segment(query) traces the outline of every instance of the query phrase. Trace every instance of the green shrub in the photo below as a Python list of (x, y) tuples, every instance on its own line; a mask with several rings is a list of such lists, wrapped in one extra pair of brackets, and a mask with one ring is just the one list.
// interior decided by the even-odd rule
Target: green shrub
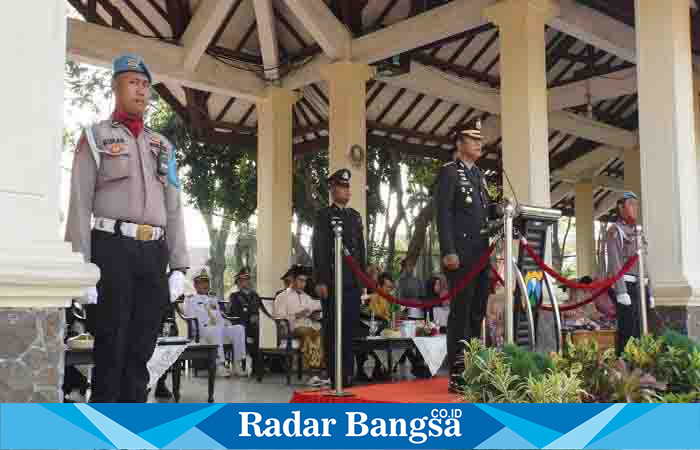
[(680, 394), (672, 393), (668, 393), (663, 396), (661, 400), (664, 403), (700, 403), (700, 391), (693, 391), (686, 393)]
[(692, 339), (674, 332), (666, 332), (662, 337), (646, 336), (639, 339), (630, 339), (621, 356), (617, 357), (613, 349), (600, 352), (597, 342), (593, 340), (575, 345), (569, 340), (562, 355), (546, 355), (528, 351), (512, 345), (505, 346), (502, 350), (486, 347), (478, 340), (472, 340), (466, 343), (463, 400), (471, 402), (552, 403), (585, 401), (592, 402), (637, 402), (700, 403), (700, 345)]
[[(581, 387), (582, 381), (575, 371), (560, 371), (555, 368), (553, 362), (544, 355), (535, 356), (530, 352), (509, 347), (508, 352), (486, 347), (478, 340), (471, 340), (466, 344), (465, 359), (463, 399), (468, 402), (509, 403), (566, 403), (579, 402), (584, 393)], [(512, 361), (521, 365), (519, 371), (528, 373), (524, 376), (512, 369)]]
[(666, 383), (657, 380), (655, 376), (647, 372), (643, 372), (641, 368), (633, 368), (623, 360), (619, 359), (609, 372), (611, 391), (610, 401), (624, 403), (649, 403), (661, 401), (663, 391), (666, 391)]
[(577, 374), (572, 373), (568, 374), (551, 368), (541, 379), (537, 379), (532, 376), (528, 378), (526, 393), (531, 403), (576, 403), (581, 402), (582, 396), (586, 394), (582, 387), (583, 382)]
[(700, 390), (700, 346), (693, 339), (673, 331), (666, 331), (662, 337), (645, 336), (640, 339), (633, 338), (629, 340), (621, 357), (634, 368), (638, 368), (667, 383), (669, 391), (680, 394)]
[(674, 330), (669, 329), (664, 332), (662, 336), (665, 342), (669, 346), (685, 349), (689, 351), (696, 350), (700, 351), (700, 344), (692, 338), (686, 335), (680, 333)]
[(663, 337), (656, 337), (651, 335), (647, 335), (640, 338), (630, 338), (625, 346), (622, 356), (622, 359), (629, 363), (635, 368), (650, 371), (656, 367), (657, 363), (657, 359), (662, 352), (666, 349), (665, 342)]
[(602, 352), (599, 350), (598, 343), (594, 340), (586, 341), (576, 345), (569, 339), (565, 346), (563, 354), (554, 356), (554, 363), (559, 370), (577, 372), (583, 380), (583, 389), (586, 393), (585, 400), (591, 402), (605, 401), (610, 397), (611, 389), (609, 380), (610, 368), (616, 360), (614, 349), (608, 349)]
[(503, 347), (503, 351), (509, 363), (512, 372), (523, 378), (527, 378), (531, 376), (536, 378), (540, 378), (545, 375), (547, 371), (555, 368), (553, 361), (545, 354), (526, 350), (516, 345), (508, 344)]

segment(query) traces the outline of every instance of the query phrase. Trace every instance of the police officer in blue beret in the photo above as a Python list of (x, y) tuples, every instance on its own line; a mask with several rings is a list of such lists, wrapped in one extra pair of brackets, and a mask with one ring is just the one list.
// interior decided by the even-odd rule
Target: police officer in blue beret
[(66, 241), (71, 242), (74, 251), (83, 253), (87, 262), (92, 262), (100, 268), (101, 277), (97, 285), (87, 291), (87, 301), (95, 305), (94, 385), (91, 402), (145, 402), (149, 375), (147, 364), (153, 353), (160, 328), (161, 312), (184, 292), (184, 275), (189, 265), (179, 182), (175, 160), (175, 149), (165, 137), (144, 126), (143, 115), (150, 101), (151, 73), (141, 57), (128, 53), (114, 60), (112, 86), (115, 96), (115, 110), (110, 118), (86, 127), (76, 149), (72, 168), (70, 204), (67, 218)]
[(328, 179), (331, 197), (331, 205), (320, 210), (316, 216), (312, 243), (313, 249), (313, 276), (316, 287), (316, 293), (322, 301), (324, 324), (324, 350), (331, 382), (335, 383), (335, 289), (343, 289), (343, 334), (342, 338), (343, 350), (343, 385), (351, 386), (354, 373), (354, 361), (352, 349), (353, 330), (358, 326), (360, 317), (360, 308), (361, 286), (348, 265), (343, 262), (343, 286), (335, 286), (335, 259), (333, 222), (341, 221), (343, 229), (342, 238), (344, 247), (364, 271), (366, 267), (366, 250), (363, 232), (363, 221), (359, 212), (347, 206), (351, 196), (350, 191), (351, 172), (347, 169), (340, 169), (332, 174)]
[[(639, 264), (637, 263), (615, 283), (608, 293), (611, 299), (615, 301), (617, 325), (616, 347), (617, 353), (622, 353), (627, 342), (632, 337), (639, 337), (641, 332), (640, 282), (646, 287), (647, 308), (654, 308), (654, 299), (652, 295), (650, 279), (648, 274), (641, 280), (639, 272)], [(638, 197), (634, 192), (626, 191), (619, 198), (616, 205), (617, 220), (609, 226), (606, 239), (607, 261), (607, 277), (612, 277), (618, 274), (628, 260), (638, 253), (637, 228), (637, 220), (639, 204)], [(645, 264), (646, 269), (650, 266)]]

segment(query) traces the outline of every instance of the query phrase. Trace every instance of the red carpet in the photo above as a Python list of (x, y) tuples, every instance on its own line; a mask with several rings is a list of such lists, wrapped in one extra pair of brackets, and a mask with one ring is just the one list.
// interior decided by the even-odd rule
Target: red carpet
[(460, 395), (447, 393), (447, 377), (431, 379), (384, 384), (376, 384), (350, 388), (346, 391), (353, 393), (353, 397), (335, 397), (324, 395), (329, 390), (321, 390), (295, 391), (290, 402), (295, 403), (456, 403), (461, 402)]

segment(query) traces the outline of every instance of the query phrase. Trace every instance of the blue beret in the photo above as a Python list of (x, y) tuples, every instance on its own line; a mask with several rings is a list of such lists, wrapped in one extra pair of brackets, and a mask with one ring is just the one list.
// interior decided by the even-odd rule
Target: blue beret
[(623, 193), (620, 199), (622, 202), (632, 199), (636, 200), (638, 199), (637, 195), (633, 192), (631, 191), (627, 191)]
[(143, 60), (140, 56), (133, 54), (124, 54), (113, 60), (113, 77), (126, 72), (135, 72), (144, 74), (148, 79), (150, 84), (152, 80), (151, 74)]

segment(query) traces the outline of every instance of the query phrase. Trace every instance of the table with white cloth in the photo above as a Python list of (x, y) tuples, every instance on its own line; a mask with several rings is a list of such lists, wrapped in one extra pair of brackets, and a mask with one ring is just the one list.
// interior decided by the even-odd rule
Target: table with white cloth
[[(147, 365), (149, 373), (149, 389), (155, 385), (157, 381), (168, 369), (172, 368), (173, 394), (177, 403), (179, 401), (180, 373), (184, 360), (203, 360), (207, 362), (208, 376), (208, 393), (207, 402), (214, 403), (217, 345), (193, 343), (187, 339), (179, 337), (160, 337), (153, 354)], [(94, 354), (92, 348), (78, 349), (65, 348), (65, 366), (83, 366), (88, 367), (94, 365)]]
[(353, 353), (375, 352), (386, 367), (389, 368), (389, 375), (393, 372), (394, 366), (394, 352), (400, 352), (400, 355), (407, 350), (413, 348), (422, 356), (432, 376), (436, 374), (444, 362), (447, 353), (446, 340), (446, 335), (439, 335), (435, 336), (415, 337), (382, 337), (384, 336), (355, 338), (353, 341)]

